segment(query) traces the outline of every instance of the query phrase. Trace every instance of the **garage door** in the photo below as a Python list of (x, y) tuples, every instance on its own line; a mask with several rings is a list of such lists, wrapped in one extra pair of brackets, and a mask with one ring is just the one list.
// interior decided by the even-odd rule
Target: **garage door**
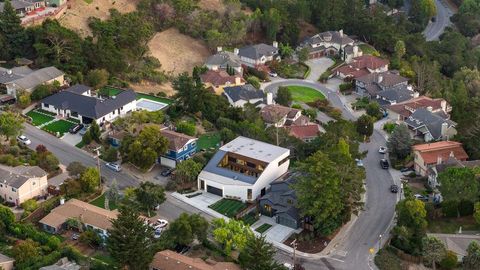
[(176, 162), (177, 161), (173, 160), (163, 157), (161, 157), (160, 161), (161, 165), (172, 168), (175, 168), (176, 166)]
[(220, 196), (224, 197), (223, 196), (223, 192), (222, 189), (216, 188), (217, 187), (208, 186), (207, 184), (207, 192)]

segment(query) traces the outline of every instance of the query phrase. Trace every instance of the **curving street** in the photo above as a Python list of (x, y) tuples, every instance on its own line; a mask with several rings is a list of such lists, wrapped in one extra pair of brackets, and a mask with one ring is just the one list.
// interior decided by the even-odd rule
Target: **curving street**
[(434, 22), (430, 21), (422, 34), (425, 36), (426, 41), (438, 40), (441, 35), (444, 31), (446, 27), (450, 26), (451, 24), (450, 18), (454, 13), (448, 5), (442, 0), (435, 0), (437, 11)]

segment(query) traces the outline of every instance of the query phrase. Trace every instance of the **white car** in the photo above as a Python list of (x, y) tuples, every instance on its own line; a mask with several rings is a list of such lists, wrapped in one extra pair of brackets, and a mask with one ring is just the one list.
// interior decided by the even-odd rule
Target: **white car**
[(17, 137), (17, 141), (22, 144), (26, 145), (30, 145), (31, 143), (31, 142), (25, 135), (21, 135)]
[(121, 171), (121, 166), (119, 164), (113, 163), (106, 163), (105, 166), (110, 169), (114, 171), (119, 172)]
[(168, 225), (168, 221), (163, 219), (158, 219), (157, 222), (157, 227), (159, 228), (163, 228), (167, 226)]
[(424, 201), (428, 201), (429, 200), (427, 196), (424, 196), (420, 194), (415, 194), (414, 197), (416, 199)]
[(160, 238), (162, 231), (163, 231), (162, 228), (157, 228), (159, 229), (155, 229), (154, 234), (154, 238), (156, 239)]
[(387, 147), (381, 146), (379, 149), (379, 153), (383, 154), (387, 153)]
[(269, 74), (269, 76), (273, 77), (277, 77), (278, 75), (276, 72), (272, 71), (271, 71), (267, 74)]
[(355, 159), (356, 163), (357, 166), (360, 167), (364, 167), (363, 161), (359, 159)]

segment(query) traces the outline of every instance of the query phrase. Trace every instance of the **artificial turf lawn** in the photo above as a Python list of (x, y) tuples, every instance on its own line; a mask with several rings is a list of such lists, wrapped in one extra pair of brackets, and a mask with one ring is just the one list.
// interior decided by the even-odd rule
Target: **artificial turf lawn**
[(221, 200), (209, 206), (209, 208), (213, 209), (219, 213), (228, 217), (231, 218), (236, 217), (234, 216), (246, 207), (246, 205), (245, 204), (239, 201), (228, 199), (221, 199)]
[(270, 228), (272, 227), (272, 225), (265, 223), (261, 225), (254, 230), (262, 234)]
[(313, 102), (317, 100), (321, 100), (326, 99), (324, 95), (318, 91), (312, 88), (303, 86), (290, 86), (286, 87), (288, 88), (292, 96), (293, 101), (308, 103), (309, 102)]
[(63, 134), (68, 132), (70, 128), (74, 126), (76, 124), (63, 120), (59, 120), (54, 122), (53, 122), (43, 127), (42, 129), (45, 130), (49, 131), (55, 134), (58, 132), (60, 133), (60, 136), (63, 136)]
[(215, 133), (211, 133), (209, 134), (204, 134), (199, 137), (197, 144), (197, 148), (200, 150), (204, 149), (217, 148), (219, 145), (221, 140), (220, 135), (221, 134)]
[(36, 126), (41, 125), (50, 121), (54, 119), (54, 117), (49, 116), (39, 113), (35, 111), (31, 111), (26, 114), (26, 115), (32, 118), (32, 125)]

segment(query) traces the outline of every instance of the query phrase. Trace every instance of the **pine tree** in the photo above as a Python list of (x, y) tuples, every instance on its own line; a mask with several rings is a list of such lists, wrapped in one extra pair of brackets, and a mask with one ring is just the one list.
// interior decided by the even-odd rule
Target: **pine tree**
[(5, 40), (5, 49), (3, 53), (8, 59), (12, 59), (17, 56), (21, 56), (26, 43), (26, 33), (21, 25), (21, 19), (17, 15), (10, 1), (11, 0), (6, 0), (4, 4), (4, 9), (2, 13), (0, 13), (0, 36), (3, 36)]
[(279, 263), (274, 260), (274, 256), (276, 251), (272, 244), (266, 241), (264, 236), (256, 237), (258, 236), (251, 235), (249, 238), (245, 247), (241, 252), (239, 256), (239, 262), (242, 268), (248, 270), (274, 270), (285, 269)]

